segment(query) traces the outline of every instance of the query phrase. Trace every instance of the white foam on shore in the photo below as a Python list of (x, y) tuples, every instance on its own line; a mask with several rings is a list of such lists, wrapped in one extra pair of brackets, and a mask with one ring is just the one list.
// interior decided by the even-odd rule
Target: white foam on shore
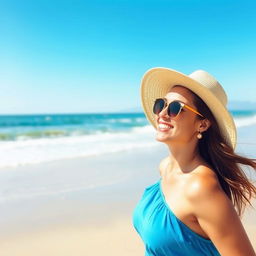
[(251, 116), (247, 117), (235, 118), (234, 120), (237, 128), (243, 127), (246, 126), (255, 125), (256, 123), (256, 115)]
[[(160, 144), (155, 139), (155, 130), (150, 124), (145, 126), (132, 128), (129, 132), (104, 133), (99, 131), (98, 133), (94, 134), (82, 135), (78, 133), (74, 133), (72, 136), (49, 138), (42, 138), (11, 141), (0, 141), (0, 169), (3, 169), (7, 167), (15, 167), (30, 164), (35, 164), (57, 160), (84, 157), (95, 156), (104, 154), (130, 150), (138, 148), (143, 148), (155, 146)], [(235, 123), (238, 129), (239, 128), (247, 126), (252, 126), (256, 124), (256, 115), (248, 117), (235, 118)], [(122, 119), (121, 122), (127, 122), (129, 119)]]
[(108, 153), (120, 152), (121, 151), (158, 145), (154, 138), (154, 129), (150, 126), (145, 126), (147, 127), (135, 128), (130, 132), (110, 133), (101, 133), (90, 135), (50, 138), (46, 138), (12, 141), (2, 141), (0, 144), (0, 168), (13, 167), (29, 164), (35, 164), (57, 160), (100, 155)]

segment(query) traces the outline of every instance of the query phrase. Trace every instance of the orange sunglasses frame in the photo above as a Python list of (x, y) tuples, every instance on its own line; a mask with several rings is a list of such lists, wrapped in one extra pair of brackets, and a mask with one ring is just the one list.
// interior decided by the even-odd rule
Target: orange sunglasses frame
[(181, 109), (185, 107), (186, 108), (195, 113), (196, 114), (197, 114), (204, 118), (205, 117), (196, 110), (183, 102), (178, 100), (172, 101), (171, 103), (167, 104), (167, 102), (166, 98), (157, 98), (155, 101), (159, 99), (163, 99), (165, 103), (165, 104), (162, 110), (161, 111), (171, 104), (173, 102), (179, 102), (181, 105), (180, 111), (178, 113), (175, 117), (179, 115), (181, 111)]

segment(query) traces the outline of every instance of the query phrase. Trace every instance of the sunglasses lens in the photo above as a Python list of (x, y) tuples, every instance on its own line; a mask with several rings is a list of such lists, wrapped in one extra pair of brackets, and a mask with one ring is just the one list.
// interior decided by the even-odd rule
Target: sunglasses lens
[(171, 103), (170, 103), (168, 107), (168, 114), (170, 117), (174, 117), (177, 116), (177, 115), (180, 111), (181, 107), (182, 107), (180, 103), (176, 101), (175, 101)]
[(163, 99), (156, 99), (153, 107), (153, 113), (155, 114), (159, 114), (163, 109), (165, 105), (165, 103)]

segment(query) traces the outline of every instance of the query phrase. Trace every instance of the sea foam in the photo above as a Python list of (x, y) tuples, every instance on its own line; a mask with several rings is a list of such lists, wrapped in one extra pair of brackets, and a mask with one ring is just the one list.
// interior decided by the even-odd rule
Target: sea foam
[[(0, 141), (0, 169), (3, 169), (7, 167), (14, 167), (22, 165), (39, 163), (79, 157), (87, 157), (109, 153), (112, 153), (139, 148), (153, 147), (160, 144), (155, 139), (155, 129), (150, 125), (138, 126), (138, 123), (145, 122), (145, 118), (141, 117), (132, 118), (134, 119), (136, 123), (127, 130), (119, 130), (117, 129), (113, 131), (105, 131), (101, 129), (95, 129), (94, 133), (90, 133), (86, 134), (83, 130), (74, 130), (68, 133), (68, 137), (65, 133), (55, 133), (55, 137), (52, 132), (50, 137), (25, 137), (20, 136), (16, 137), (16, 140), (4, 140)], [(253, 127), (256, 123), (256, 115), (250, 115), (252, 116), (235, 118), (235, 123), (238, 128), (249, 126)], [(108, 119), (110, 122), (127, 124), (132, 123), (130, 118), (121, 118), (118, 120), (112, 119)]]

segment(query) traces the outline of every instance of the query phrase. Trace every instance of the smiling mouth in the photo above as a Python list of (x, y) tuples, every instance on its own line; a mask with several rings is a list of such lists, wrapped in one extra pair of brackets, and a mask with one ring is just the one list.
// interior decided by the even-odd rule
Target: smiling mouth
[(173, 128), (173, 126), (167, 124), (159, 123), (158, 125), (158, 129), (161, 131), (165, 131), (169, 130)]

